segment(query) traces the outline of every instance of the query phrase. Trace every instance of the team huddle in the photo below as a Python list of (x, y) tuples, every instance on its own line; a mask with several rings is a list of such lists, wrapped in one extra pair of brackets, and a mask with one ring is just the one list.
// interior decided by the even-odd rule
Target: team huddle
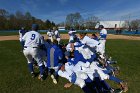
[[(97, 36), (94, 34), (90, 37), (84, 32), (80, 32), (78, 35), (77, 32), (73, 29), (72, 29), (68, 32), (69, 36), (69, 40), (67, 44), (61, 44), (60, 34), (56, 28), (52, 28), (54, 29), (47, 32), (48, 39), (46, 41), (43, 36), (37, 32), (39, 28), (38, 24), (33, 24), (32, 26), (32, 30), (23, 34), (22, 34), (24, 29), (23, 29), (19, 31), (20, 35), (20, 42), (22, 45), (23, 49), (23, 53), (25, 56), (27, 60), (29, 69), (30, 72), (32, 77), (34, 77), (38, 76), (38, 80), (39, 79), (42, 81), (47, 78), (48, 75), (50, 75), (52, 79), (54, 84), (60, 83), (58, 81), (59, 77), (67, 78), (66, 79), (70, 82), (64, 85), (65, 88), (69, 88), (72, 84), (78, 85), (83, 91), (85, 93), (118, 93), (125, 92), (128, 90), (127, 83), (120, 79), (115, 76), (117, 75), (119, 71), (119, 67), (115, 67), (112, 65), (117, 63), (114, 61), (109, 57), (105, 54), (105, 46), (107, 34), (107, 30), (105, 29), (103, 25), (99, 25), (99, 29), (101, 30), (99, 36)], [(111, 87), (105, 80), (111, 80), (119, 84), (120, 86), (119, 91), (117, 88), (117, 90)], [(40, 73), (37, 75), (33, 69), (38, 68)]]

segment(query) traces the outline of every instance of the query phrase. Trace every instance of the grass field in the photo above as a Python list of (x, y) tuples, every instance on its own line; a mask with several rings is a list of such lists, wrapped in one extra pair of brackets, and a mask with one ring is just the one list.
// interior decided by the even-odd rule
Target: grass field
[[(28, 71), (26, 60), (23, 54), (23, 53), (20, 52), (20, 46), (19, 41), (1, 41), (0, 44), (0, 93), (83, 93), (80, 88), (74, 85), (70, 89), (66, 89), (63, 87), (67, 80), (62, 78), (59, 78), (59, 83), (56, 85), (53, 84), (49, 76), (45, 81), (42, 82), (36, 78), (32, 79)], [(140, 53), (139, 55), (140, 49), (140, 41), (120, 40), (108, 40), (107, 43), (106, 50), (107, 48), (107, 53), (112, 56), (112, 58), (118, 61), (118, 64), (116, 65), (119, 65), (121, 69), (121, 72), (118, 77), (128, 82), (129, 89), (128, 93), (139, 93), (140, 91), (140, 72), (139, 74), (140, 68)], [(114, 83), (110, 82), (108, 83), (112, 83), (114, 87)]]

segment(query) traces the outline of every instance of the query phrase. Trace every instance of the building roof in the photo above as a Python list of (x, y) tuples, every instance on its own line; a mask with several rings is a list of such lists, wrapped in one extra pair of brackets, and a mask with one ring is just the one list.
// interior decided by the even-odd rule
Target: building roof
[(106, 28), (122, 28), (125, 22), (126, 21), (98, 21), (100, 22), (96, 24), (95, 28), (98, 28), (100, 26), (98, 25), (103, 25), (105, 29)]

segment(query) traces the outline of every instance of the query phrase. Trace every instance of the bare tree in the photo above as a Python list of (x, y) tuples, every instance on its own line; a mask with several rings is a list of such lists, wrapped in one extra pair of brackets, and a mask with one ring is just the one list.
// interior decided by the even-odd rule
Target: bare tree
[(140, 26), (140, 19), (135, 19), (137, 20), (132, 20), (130, 24), (132, 29), (134, 30), (138, 30), (138, 29)]
[(79, 28), (81, 20), (82, 20), (82, 15), (81, 17), (80, 13), (76, 12), (78, 13), (72, 13), (67, 15), (66, 20), (66, 26), (68, 27), (72, 27), (77, 29), (78, 28)]
[(92, 17), (88, 17), (85, 21), (86, 28), (91, 29), (95, 29), (96, 24), (100, 21), (99, 20), (98, 17), (94, 16), (90, 16)]

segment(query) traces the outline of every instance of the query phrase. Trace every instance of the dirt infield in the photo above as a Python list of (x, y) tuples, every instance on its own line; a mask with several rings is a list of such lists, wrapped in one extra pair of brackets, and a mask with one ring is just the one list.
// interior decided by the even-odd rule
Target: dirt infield
[[(120, 39), (133, 40), (140, 40), (140, 37), (138, 36), (131, 36), (121, 35), (117, 35), (109, 34), (107, 37), (107, 39)], [(13, 35), (11, 36), (0, 36), (0, 41), (11, 40), (19, 40), (19, 36), (17, 35)], [(61, 34), (61, 38), (64, 39), (68, 39), (69, 35), (68, 37), (68, 34)], [(46, 38), (44, 39), (47, 39), (47, 35), (45, 34), (42, 35)], [(89, 36), (91, 35), (90, 33)]]

